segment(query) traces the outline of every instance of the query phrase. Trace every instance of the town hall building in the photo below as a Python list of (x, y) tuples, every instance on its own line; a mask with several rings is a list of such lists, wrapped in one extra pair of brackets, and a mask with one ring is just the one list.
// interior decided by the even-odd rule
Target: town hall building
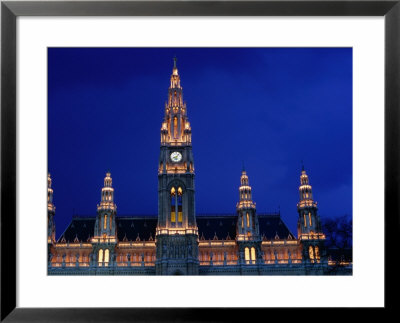
[[(161, 127), (161, 141), (158, 168), (158, 216), (118, 216), (111, 173), (106, 173), (96, 216), (90, 217), (75, 217), (57, 241), (55, 237), (55, 207), (53, 201), (52, 179), (48, 174), (48, 275), (322, 275), (331, 273), (325, 242), (325, 237), (307, 173), (303, 168), (300, 175), (298, 210), (297, 239), (278, 214), (258, 214), (252, 196), (252, 190), (247, 172), (244, 168), (240, 176), (239, 195), (235, 214), (219, 215), (210, 214), (204, 215), (195, 213), (195, 165), (192, 150), (191, 128), (188, 117), (186, 104), (183, 99), (180, 76), (174, 59), (164, 117)], [(351, 275), (351, 268), (347, 267), (343, 272)]]

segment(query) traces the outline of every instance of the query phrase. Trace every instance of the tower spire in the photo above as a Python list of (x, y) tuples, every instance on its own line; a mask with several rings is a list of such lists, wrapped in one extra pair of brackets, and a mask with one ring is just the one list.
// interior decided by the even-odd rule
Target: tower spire
[(48, 243), (56, 242), (55, 241), (55, 225), (54, 221), (55, 207), (53, 201), (53, 196), (52, 181), (50, 173), (48, 173), (48, 179), (47, 177), (48, 185), (48, 202), (47, 200), (48, 208)]
[(116, 205), (114, 203), (114, 190), (112, 187), (112, 182), (111, 173), (107, 172), (105, 177), (104, 180), (104, 187), (102, 188), (101, 195), (101, 201), (99, 207), (98, 205), (98, 210), (104, 209), (108, 209), (112, 210), (116, 209)]
[[(165, 105), (164, 119), (161, 128), (161, 141), (158, 171), (158, 195), (159, 207), (156, 234), (156, 251), (157, 255), (156, 268), (156, 274), (197, 274), (199, 265), (198, 254), (198, 231), (195, 212), (194, 165), (191, 138), (191, 128), (188, 120), (186, 106), (183, 100), (183, 93), (176, 64), (177, 60), (174, 56), (172, 73), (168, 90), (168, 100)], [(168, 246), (172, 246), (176, 252), (169, 252)]]
[(239, 201), (236, 206), (237, 212), (237, 223), (236, 228), (237, 234), (236, 238), (239, 248), (240, 260), (247, 264), (255, 264), (260, 261), (261, 240), (260, 239), (258, 217), (256, 213), (256, 206), (252, 199), (252, 193), (247, 174), (243, 166), (242, 176), (240, 180), (241, 184), (239, 188)]
[(183, 94), (180, 77), (176, 63), (178, 58), (174, 57), (173, 60), (173, 65), (172, 74), (170, 78), (170, 85), (168, 91), (168, 100), (165, 105), (165, 109), (164, 120), (161, 129), (161, 144), (171, 146), (191, 145), (191, 127), (187, 115), (186, 104), (183, 99)]
[(300, 177), (299, 195), (300, 199), (297, 207), (299, 215), (298, 222), (298, 235), (303, 247), (303, 256), (305, 260), (314, 263), (320, 263), (325, 251), (323, 250), (324, 246), (323, 241), (325, 237), (322, 231), (321, 226), (320, 219), (317, 213), (318, 209), (317, 204), (313, 199), (312, 187), (309, 182), (309, 178), (303, 166)]
[(313, 200), (312, 187), (309, 183), (309, 179), (307, 174), (303, 166), (300, 178), (299, 194), (300, 196), (300, 205), (303, 206), (311, 206), (316, 205)]

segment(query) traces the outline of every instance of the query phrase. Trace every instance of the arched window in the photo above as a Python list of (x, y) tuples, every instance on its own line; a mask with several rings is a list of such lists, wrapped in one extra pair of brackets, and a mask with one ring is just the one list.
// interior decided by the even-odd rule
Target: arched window
[(251, 259), (253, 264), (254, 264), (256, 259), (256, 254), (255, 249), (253, 246), (251, 249)]
[(112, 215), (110, 215), (109, 222), (109, 227), (111, 231), (112, 229)]
[(304, 212), (303, 216), (304, 214), (304, 226), (306, 229), (307, 225), (306, 219), (306, 215)]
[(247, 246), (245, 249), (245, 258), (246, 264), (249, 264), (250, 260), (249, 248)]
[(251, 227), (250, 226), (250, 222), (249, 213), (246, 213), (246, 218), (247, 222), (246, 220), (247, 228)]
[(178, 130), (177, 117), (174, 117), (173, 122), (174, 120), (174, 137), (177, 138), (178, 136)]
[(308, 216), (309, 214), (309, 222), (311, 228), (312, 224), (311, 212), (309, 212)]
[(242, 214), (242, 218), (241, 221), (242, 219), (241, 224), (242, 230), (244, 227), (244, 218)]
[(98, 253), (98, 265), (101, 266), (103, 262), (103, 249), (100, 249)]
[(312, 262), (314, 261), (314, 251), (312, 246), (309, 246), (309, 256)]
[(172, 187), (171, 190), (171, 223), (176, 223), (176, 191), (174, 187)]
[(106, 230), (107, 226), (107, 214), (105, 214), (104, 217), (103, 225), (103, 229)]
[(171, 191), (171, 223), (173, 224), (177, 223), (181, 225), (183, 220), (182, 209), (182, 199), (183, 191), (181, 187), (176, 188), (172, 186)]
[(315, 257), (317, 260), (318, 262), (320, 259), (319, 247), (317, 246), (315, 246)]
[(177, 203), (178, 209), (178, 223), (182, 223), (182, 196), (183, 192), (181, 187), (178, 187), (178, 199)]
[(104, 258), (105, 267), (106, 266), (108, 266), (109, 260), (109, 249), (105, 249)]

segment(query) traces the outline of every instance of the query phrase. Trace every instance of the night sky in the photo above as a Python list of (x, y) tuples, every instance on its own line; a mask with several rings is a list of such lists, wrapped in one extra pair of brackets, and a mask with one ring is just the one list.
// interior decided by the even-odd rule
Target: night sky
[(243, 161), (248, 174), (258, 213), (280, 211), (283, 219), (296, 236), (298, 190), (302, 161), (309, 176), (321, 218), (352, 215), (352, 48), (48, 48), (48, 166), (53, 182), (57, 239), (62, 234), (73, 215), (95, 216), (106, 171), (111, 171), (119, 215), (156, 215), (158, 210), (157, 173), (160, 143), (160, 129), (175, 54), (192, 132), (193, 153), (195, 161), (196, 213), (234, 213), (239, 196), (238, 190)]

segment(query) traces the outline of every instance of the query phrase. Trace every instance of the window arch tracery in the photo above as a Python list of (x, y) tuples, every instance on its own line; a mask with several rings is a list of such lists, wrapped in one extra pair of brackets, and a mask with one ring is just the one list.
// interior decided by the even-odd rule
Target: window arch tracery
[(170, 220), (172, 225), (182, 225), (183, 219), (182, 208), (182, 204), (183, 190), (181, 186), (177, 185), (176, 186), (172, 186), (170, 192), (171, 208), (170, 212), (171, 216)]

